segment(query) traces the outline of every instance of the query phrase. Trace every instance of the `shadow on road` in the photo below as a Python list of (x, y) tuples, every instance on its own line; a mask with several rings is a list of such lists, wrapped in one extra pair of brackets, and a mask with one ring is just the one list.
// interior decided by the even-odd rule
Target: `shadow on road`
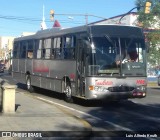
[[(126, 133), (126, 134), (130, 132), (130, 131), (135, 132), (135, 134), (159, 134), (160, 122), (160, 104), (156, 104), (152, 105), (148, 104), (147, 106), (145, 105), (134, 103), (131, 101), (124, 101), (126, 102), (122, 102), (116, 105), (114, 104), (107, 105), (100, 108), (90, 110), (87, 114), (91, 114), (93, 116), (100, 116), (98, 117), (102, 119), (101, 120), (93, 121), (92, 123), (97, 129), (99, 126), (99, 129), (103, 128), (108, 131), (105, 132), (107, 133), (111, 131), (116, 132), (114, 133), (118, 135), (116, 136)], [(92, 119), (85, 116), (84, 115), (84, 119), (88, 120)], [(124, 131), (125, 128), (128, 131)], [(117, 131), (117, 126), (119, 127)]]

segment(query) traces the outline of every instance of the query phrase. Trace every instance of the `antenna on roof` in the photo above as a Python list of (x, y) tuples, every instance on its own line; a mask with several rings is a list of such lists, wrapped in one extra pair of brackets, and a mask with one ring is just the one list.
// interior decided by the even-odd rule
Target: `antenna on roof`
[(45, 9), (44, 5), (43, 4), (43, 16), (41, 24), (41, 30), (47, 29), (47, 27), (45, 21), (44, 13)]

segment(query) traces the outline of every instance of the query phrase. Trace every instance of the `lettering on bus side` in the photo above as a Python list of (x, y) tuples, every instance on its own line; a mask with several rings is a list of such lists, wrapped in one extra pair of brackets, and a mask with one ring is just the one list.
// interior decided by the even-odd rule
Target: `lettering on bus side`
[(99, 86), (102, 85), (113, 85), (113, 82), (112, 81), (102, 80), (95, 80), (95, 85)]
[(142, 85), (146, 84), (146, 81), (143, 79), (138, 79), (136, 82), (137, 85)]
[(43, 72), (48, 73), (49, 71), (49, 67), (47, 66), (48, 65), (44, 63), (46, 62), (43, 62), (33, 61), (33, 72)]

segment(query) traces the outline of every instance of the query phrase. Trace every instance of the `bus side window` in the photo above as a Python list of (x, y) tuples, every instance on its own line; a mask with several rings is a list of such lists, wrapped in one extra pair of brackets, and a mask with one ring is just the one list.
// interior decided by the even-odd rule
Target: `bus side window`
[(51, 39), (45, 39), (44, 42), (44, 47), (43, 51), (45, 51), (44, 54), (45, 59), (50, 59), (51, 49)]
[(28, 42), (27, 54), (27, 58), (32, 59), (33, 57), (33, 44), (34, 46), (33, 42), (34, 44), (33, 40), (29, 41)]
[(19, 42), (15, 42), (14, 44), (13, 53), (13, 58), (18, 58), (19, 50)]
[(19, 58), (26, 58), (26, 52), (27, 46), (27, 42), (23, 41), (21, 42), (20, 43), (20, 54)]
[(54, 38), (52, 38), (51, 41), (51, 59), (54, 59), (55, 58), (54, 47)]
[(33, 43), (33, 58), (35, 58), (36, 60), (37, 57), (39, 45), (39, 40), (34, 40)]
[[(52, 55), (55, 55), (54, 56), (54, 58), (57, 59), (61, 59), (61, 54), (62, 56), (61, 52), (62, 54), (62, 38), (58, 37), (56, 38), (54, 38), (52, 51)], [(53, 54), (53, 53), (54, 53), (55, 54)]]
[(45, 58), (46, 51), (43, 47), (43, 49), (41, 49), (42, 57), (40, 58)]
[(63, 50), (64, 54), (64, 59), (74, 59), (75, 57), (75, 37), (71, 36), (70, 37), (66, 37), (64, 42), (64, 46)]
[(39, 40), (39, 42), (37, 52), (37, 59), (40, 59), (42, 56), (42, 52), (41, 54), (43, 40)]
[(33, 51), (27, 51), (27, 58), (28, 58), (32, 59), (33, 57)]

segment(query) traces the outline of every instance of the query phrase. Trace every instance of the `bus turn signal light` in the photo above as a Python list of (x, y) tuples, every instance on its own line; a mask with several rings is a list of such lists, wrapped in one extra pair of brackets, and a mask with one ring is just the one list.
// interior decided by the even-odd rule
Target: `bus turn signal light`
[(94, 90), (94, 86), (89, 86), (89, 90)]

